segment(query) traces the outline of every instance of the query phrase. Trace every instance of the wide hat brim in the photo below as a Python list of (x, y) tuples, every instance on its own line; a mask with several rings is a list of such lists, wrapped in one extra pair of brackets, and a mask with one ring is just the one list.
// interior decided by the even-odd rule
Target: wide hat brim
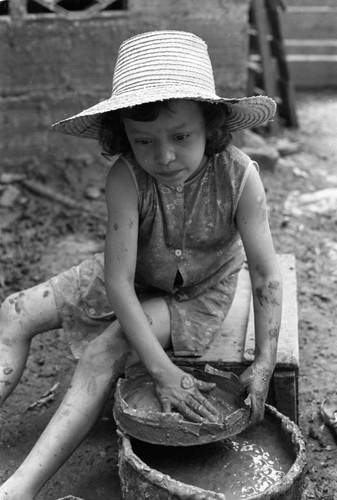
[(170, 87), (165, 87), (158, 89), (158, 87), (147, 89), (147, 95), (142, 91), (133, 91), (129, 93), (124, 93), (120, 95), (114, 94), (109, 98), (73, 116), (53, 124), (53, 129), (59, 132), (75, 136), (86, 138), (98, 139), (102, 117), (103, 114), (110, 111), (117, 111), (125, 108), (153, 102), (171, 99), (184, 99), (198, 101), (203, 101), (219, 105), (226, 105), (229, 112), (226, 123), (229, 131), (233, 132), (248, 128), (255, 128), (264, 124), (271, 120), (275, 114), (276, 110), (276, 104), (274, 100), (266, 96), (256, 96), (240, 98), (225, 98), (212, 94), (202, 94), (195, 92), (188, 86), (187, 88), (174, 86)]

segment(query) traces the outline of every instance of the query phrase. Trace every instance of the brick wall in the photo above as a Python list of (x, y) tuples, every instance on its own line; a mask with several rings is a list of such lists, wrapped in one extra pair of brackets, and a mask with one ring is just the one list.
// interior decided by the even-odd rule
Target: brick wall
[(0, 88), (1, 101), (0, 136), (0, 156), (2, 165), (12, 164), (37, 158), (50, 163), (55, 159), (96, 156), (98, 152), (95, 141), (83, 141), (52, 132), (50, 127), (52, 123), (79, 111), (109, 96), (111, 87), (111, 78), (118, 47), (124, 39), (134, 34), (154, 29), (180, 29), (194, 32), (207, 42), (213, 63), (218, 92), (223, 95), (234, 96), (244, 95), (246, 87), (247, 34), (248, 0), (210, 0), (204, 3), (197, 0), (129, 0), (126, 10), (106, 11), (75, 20), (70, 20), (58, 13), (40, 14), (27, 14), (22, 0), (11, 0), (12, 12), (0, 16), (0, 59), (1, 65)]

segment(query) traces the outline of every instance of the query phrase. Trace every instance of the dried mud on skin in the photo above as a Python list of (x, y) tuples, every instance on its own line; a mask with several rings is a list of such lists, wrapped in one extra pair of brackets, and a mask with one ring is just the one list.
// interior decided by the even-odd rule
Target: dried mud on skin
[[(294, 215), (285, 211), (284, 204), (289, 194), (297, 190), (302, 194), (330, 188), (337, 188), (337, 150), (335, 145), (337, 124), (337, 100), (333, 94), (298, 94), (298, 112), (301, 128), (297, 131), (284, 130), (284, 138), (299, 145), (299, 152), (281, 158), (275, 172), (262, 172), (262, 178), (267, 191), (270, 220), (277, 253), (295, 253), (297, 264), (300, 356), (299, 396), (300, 426), (307, 443), (308, 471), (306, 475), (306, 489), (302, 500), (337, 500), (336, 464), (337, 460), (337, 441), (318, 414), (322, 399), (335, 396), (337, 373), (337, 353), (335, 323), (337, 300), (336, 273), (337, 211)], [(101, 248), (104, 240), (104, 224), (86, 213), (82, 214), (30, 192), (17, 182), (20, 193), (13, 207), (0, 207), (0, 301), (10, 293), (34, 285)], [(55, 411), (70, 380), (75, 364), (64, 341), (62, 331), (55, 331), (34, 339), (26, 371), (16, 391), (0, 411), (0, 484), (4, 481), (23, 459)], [(53, 500), (70, 495), (87, 500), (102, 499), (121, 500), (117, 467), (117, 449), (110, 400), (98, 423), (78, 450), (38, 495), (37, 500)], [(65, 165), (68, 177), (49, 178), (49, 185), (69, 196), (75, 195), (80, 202), (86, 186), (84, 178), (71, 178), (71, 162)], [(51, 398), (41, 405), (34, 405), (59, 382)], [(37, 165), (37, 175), (43, 176), (43, 165)], [(21, 173), (25, 171), (25, 166), (17, 166), (14, 171)], [(99, 181), (104, 186), (103, 174)], [(59, 165), (55, 172), (63, 171)]]

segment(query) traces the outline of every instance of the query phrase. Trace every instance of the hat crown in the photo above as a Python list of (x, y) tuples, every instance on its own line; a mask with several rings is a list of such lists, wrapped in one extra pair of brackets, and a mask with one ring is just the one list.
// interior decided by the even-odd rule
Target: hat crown
[(206, 43), (195, 34), (178, 31), (153, 31), (134, 36), (125, 41), (120, 47), (115, 68), (113, 81), (112, 94), (117, 96), (121, 94), (139, 92), (154, 89), (161, 89), (175, 88), (181, 91), (185, 89), (190, 93), (201, 95), (215, 95), (215, 85), (212, 67), (208, 52)]
[[(206, 44), (201, 38), (189, 32), (169, 30), (162, 30), (143, 33), (132, 37), (123, 42), (119, 50), (115, 67), (112, 87), (112, 96), (73, 116), (65, 119), (53, 125), (54, 130), (82, 137), (100, 139), (102, 117), (104, 113), (111, 112), (152, 102), (174, 99), (191, 99), (197, 101), (204, 101), (214, 104), (225, 104), (227, 112), (226, 119), (227, 128), (232, 132), (262, 124), (271, 119), (276, 112), (276, 103), (270, 98), (266, 96), (253, 96), (239, 99), (235, 98), (221, 97), (216, 94), (213, 72)], [(119, 119), (116, 114), (114, 119)]]

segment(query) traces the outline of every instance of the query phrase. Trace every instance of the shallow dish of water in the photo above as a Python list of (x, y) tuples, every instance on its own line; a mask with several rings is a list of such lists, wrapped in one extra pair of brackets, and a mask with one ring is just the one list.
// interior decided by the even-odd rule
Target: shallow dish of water
[(124, 500), (140, 500), (148, 498), (154, 500), (300, 500), (302, 491), (305, 462), (305, 444), (299, 429), (295, 424), (272, 407), (267, 405), (265, 418), (262, 423), (247, 429), (237, 436), (197, 447), (174, 448), (152, 445), (131, 438), (119, 430), (119, 470)]
[(189, 421), (177, 412), (163, 413), (158, 399), (155, 393), (154, 383), (149, 375), (140, 367), (136, 367), (133, 372), (125, 379), (120, 379), (117, 385), (115, 396), (114, 417), (119, 427), (128, 435), (149, 443), (170, 446), (190, 446), (204, 444), (217, 441), (241, 432), (248, 426), (250, 410), (244, 403), (245, 393), (239, 378), (232, 373), (224, 372), (208, 367), (204, 370), (193, 369), (185, 367), (182, 368), (203, 381), (216, 383), (216, 388), (207, 394), (207, 398), (218, 408), (221, 418), (217, 423), (209, 422), (197, 423)]

